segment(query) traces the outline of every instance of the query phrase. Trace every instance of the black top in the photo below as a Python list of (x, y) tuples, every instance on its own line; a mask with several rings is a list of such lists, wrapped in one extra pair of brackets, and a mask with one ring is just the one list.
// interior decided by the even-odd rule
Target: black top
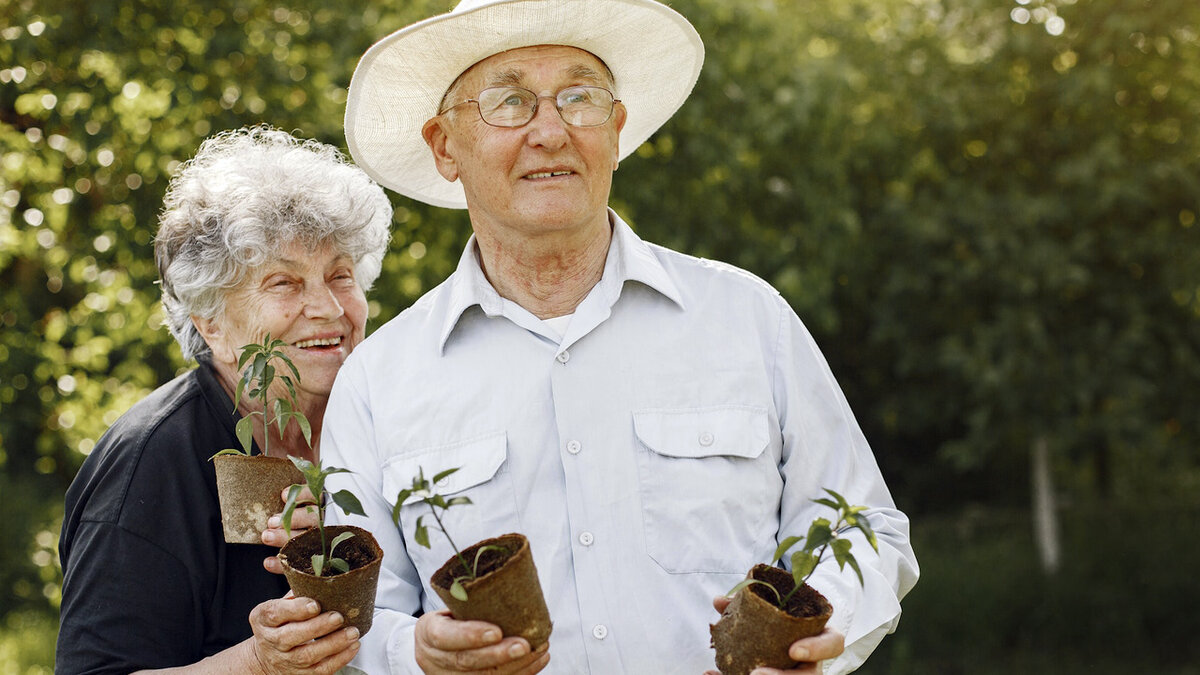
[(64, 575), (56, 673), (127, 673), (138, 669), (188, 665), (250, 637), (249, 611), (264, 600), (282, 597), (288, 589), (285, 577), (267, 572), (261, 562), (278, 551), (265, 545), (224, 543), (213, 464), (208, 458), (220, 449), (238, 447), (232, 401), (222, 389), (210, 364), (203, 364), (159, 388), (124, 414), (101, 438), (68, 489), (59, 549)]

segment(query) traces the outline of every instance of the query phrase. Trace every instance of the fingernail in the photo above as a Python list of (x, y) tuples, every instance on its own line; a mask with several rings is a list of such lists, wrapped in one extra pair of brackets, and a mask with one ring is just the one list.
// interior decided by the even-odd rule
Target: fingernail
[(526, 649), (524, 645), (520, 643), (516, 643), (511, 646), (508, 651), (509, 656), (514, 658), (522, 656), (526, 654)]
[(271, 528), (279, 528), (282, 524), (281, 518), (277, 516), (273, 516), (269, 518), (267, 525)]
[(501, 635), (499, 631), (493, 629), (489, 629), (485, 631), (482, 637), (485, 642), (491, 643), (499, 641), (501, 639)]
[(809, 650), (807, 648), (799, 647), (791, 650), (790, 655), (794, 660), (804, 662), (809, 660), (810, 654)]
[(306, 605), (307, 610), (312, 613), (317, 613), (320, 609), (319, 604), (315, 601), (310, 600)]
[(355, 627), (348, 627), (345, 632), (346, 637), (352, 641), (357, 639), (360, 635), (359, 630)]

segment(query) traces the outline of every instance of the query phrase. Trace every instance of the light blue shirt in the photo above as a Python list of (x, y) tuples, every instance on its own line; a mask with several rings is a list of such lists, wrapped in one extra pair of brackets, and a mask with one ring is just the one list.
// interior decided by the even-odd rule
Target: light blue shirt
[(602, 278), (578, 306), (562, 337), (520, 306), (499, 296), (482, 274), (473, 238), (453, 275), (356, 347), (337, 378), (325, 417), (321, 448), (324, 463), (353, 470), (330, 479), (332, 488), (350, 487), (361, 499), (368, 517), (349, 517), (330, 507), (329, 520), (369, 527), (385, 551), (373, 626), (353, 664), (369, 673), (415, 673), (413, 615), (443, 608), (427, 580), (453, 553), (445, 537), (431, 527), (431, 551), (412, 540), (416, 520), (428, 507), (405, 505), (399, 531), (391, 521), (392, 501), (422, 468), (427, 478), (446, 468), (462, 467), (438, 489), (446, 497), (466, 495), (474, 504), (450, 509), (445, 525), (461, 549), (487, 537), (518, 531), (528, 536), (553, 623), (548, 673), (699, 674), (715, 665), (708, 625), (718, 619), (711, 600), (734, 586), (755, 562), (768, 562), (780, 538), (805, 534), (813, 518), (833, 512), (810, 501), (832, 487), (854, 504), (866, 504), (881, 548), (877, 556), (857, 533), (851, 535), (866, 585), (829, 559), (810, 581), (836, 608), (830, 625), (847, 636), (847, 651), (826, 672), (849, 672), (861, 662), (900, 619), (900, 600), (918, 578), (905, 515), (897, 510), (850, 409), (810, 334), (774, 288), (742, 270), (646, 244), (612, 211), (613, 235)]

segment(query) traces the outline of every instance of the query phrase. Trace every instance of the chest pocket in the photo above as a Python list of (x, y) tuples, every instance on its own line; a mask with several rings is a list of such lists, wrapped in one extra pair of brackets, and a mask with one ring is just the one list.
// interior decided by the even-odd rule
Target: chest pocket
[[(393, 503), (401, 490), (412, 487), (412, 479), (422, 472), (429, 481), (440, 472), (457, 467), (457, 471), (431, 487), (434, 491), (448, 499), (461, 496), (469, 497), (473, 503), (451, 507), (441, 518), (459, 551), (485, 538), (519, 530), (515, 498), (507, 465), (507, 442), (505, 432), (498, 432), (455, 443), (427, 448), (412, 454), (392, 458), (383, 464), (383, 496)], [(454, 553), (450, 543), (438, 527), (429, 506), (411, 497), (401, 509), (400, 526), (409, 556), (415, 564), (424, 583)], [(414, 538), (418, 517), (429, 530), (430, 550), (418, 544)]]
[(755, 551), (772, 542), (776, 528), (781, 481), (772, 453), (766, 452), (770, 440), (767, 410), (748, 406), (722, 406), (709, 408), (678, 410), (650, 410), (634, 412), (634, 429), (640, 445), (637, 455), (644, 530), (648, 554), (665, 570), (674, 574), (699, 572), (744, 574), (754, 562)]

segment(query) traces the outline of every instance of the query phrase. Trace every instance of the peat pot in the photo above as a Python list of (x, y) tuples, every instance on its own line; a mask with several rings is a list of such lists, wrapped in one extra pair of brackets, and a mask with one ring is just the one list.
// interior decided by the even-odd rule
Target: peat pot
[[(775, 593), (759, 584), (751, 584), (740, 589), (715, 625), (710, 626), (712, 645), (716, 651), (716, 664), (722, 675), (748, 675), (753, 669), (763, 666), (787, 670), (798, 665), (788, 654), (789, 646), (798, 639), (820, 634), (832, 613), (832, 607), (825, 597), (806, 584), (789, 600), (787, 610), (778, 608)], [(772, 585), (782, 598), (793, 589), (795, 583), (790, 573), (778, 567), (758, 564), (751, 569), (749, 577)]]
[(284, 501), (281, 495), (291, 485), (304, 482), (303, 476), (289, 459), (279, 457), (231, 455), (221, 455), (213, 458), (216, 475), (224, 538), (226, 542), (260, 544), (262, 532), (267, 528), (267, 519), (283, 510)]
[[(326, 540), (331, 541), (343, 532), (352, 532), (355, 536), (340, 543), (334, 552), (335, 557), (345, 559), (351, 569), (347, 572), (317, 576), (313, 575), (312, 556), (321, 553), (321, 534), (319, 529), (313, 528), (290, 540), (280, 551), (278, 557), (283, 566), (286, 579), (295, 597), (310, 597), (319, 603), (322, 611), (337, 611), (344, 617), (346, 625), (357, 627), (361, 634), (366, 634), (372, 625), (376, 591), (383, 552), (376, 540), (370, 532), (359, 527), (330, 525), (324, 528)], [(324, 572), (336, 572), (327, 565)]]
[[(479, 554), (475, 579), (462, 579), (467, 573), (457, 556), (452, 557), (431, 576), (431, 585), (456, 619), (487, 621), (500, 627), (504, 636), (524, 637), (535, 650), (549, 640), (552, 626), (527, 538), (520, 534), (507, 534), (482, 541), (462, 551), (463, 558), (474, 566), (478, 550), (488, 547), (499, 547), (504, 550), (488, 549)], [(457, 577), (467, 594), (466, 601), (451, 596), (450, 588)]]

